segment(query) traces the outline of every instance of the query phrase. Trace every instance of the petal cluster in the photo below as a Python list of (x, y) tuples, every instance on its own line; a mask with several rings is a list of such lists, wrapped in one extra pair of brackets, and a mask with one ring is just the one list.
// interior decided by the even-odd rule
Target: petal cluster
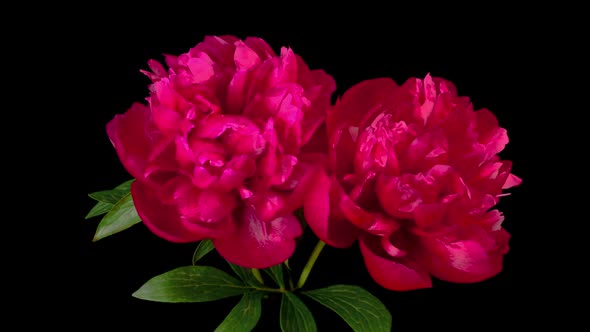
[(392, 79), (382, 78), (364, 81), (350, 88), (329, 112), (327, 120), (328, 160), (326, 171), (315, 175), (315, 184), (305, 202), (305, 216), (312, 229), (324, 242), (336, 247), (349, 247), (357, 238), (369, 273), (383, 287), (393, 290), (407, 290), (431, 287), (431, 276), (447, 281), (461, 283), (476, 282), (492, 277), (502, 270), (502, 260), (508, 249), (509, 234), (502, 228), (503, 214), (493, 208), (503, 195), (503, 190), (520, 184), (521, 180), (511, 173), (511, 162), (497, 156), (509, 141), (506, 130), (500, 127), (495, 116), (487, 109), (474, 110), (469, 98), (459, 96), (452, 82), (428, 75), (424, 79), (412, 78), (399, 87)]
[(325, 119), (335, 85), (334, 80), (322, 70), (310, 70), (303, 60), (289, 48), (282, 48), (278, 55), (262, 39), (250, 37), (242, 40), (232, 36), (208, 36), (187, 53), (177, 56), (165, 55), (165, 65), (153, 60), (148, 61), (150, 71), (143, 71), (151, 80), (147, 104), (135, 103), (126, 113), (115, 116), (107, 125), (107, 133), (124, 167), (136, 180), (132, 187), (132, 195), (137, 212), (147, 227), (157, 235), (169, 241), (184, 242), (212, 239), (219, 253), (233, 263), (252, 268), (263, 268), (283, 262), (291, 255), (302, 230), (292, 212), (303, 204), (304, 195), (318, 166), (312, 151), (318, 150), (312, 138)]

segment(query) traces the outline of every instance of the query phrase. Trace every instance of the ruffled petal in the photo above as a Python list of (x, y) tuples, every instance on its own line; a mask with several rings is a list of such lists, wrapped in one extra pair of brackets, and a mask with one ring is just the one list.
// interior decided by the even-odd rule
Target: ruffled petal
[(291, 256), (295, 248), (295, 239), (301, 235), (302, 231), (301, 227), (297, 219), (292, 215), (288, 215), (277, 218), (268, 222), (263, 222), (257, 215), (255, 210), (251, 207), (247, 207), (235, 218), (236, 227), (235, 231), (220, 238), (214, 239), (213, 242), (217, 250), (224, 258), (233, 263), (248, 268), (265, 268), (282, 263)]

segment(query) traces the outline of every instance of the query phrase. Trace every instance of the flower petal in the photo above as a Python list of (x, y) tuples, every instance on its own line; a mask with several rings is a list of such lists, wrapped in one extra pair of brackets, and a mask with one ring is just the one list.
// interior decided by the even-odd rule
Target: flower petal
[(117, 115), (107, 124), (106, 128), (109, 139), (115, 148), (120, 159), (124, 167), (134, 178), (141, 179), (144, 177), (145, 168), (153, 145), (153, 140), (158, 138), (147, 135), (146, 129), (150, 127), (149, 120), (149, 108), (139, 103), (134, 103), (126, 113)]
[(249, 268), (266, 268), (283, 262), (291, 256), (295, 248), (295, 239), (301, 235), (302, 231), (301, 227), (297, 219), (292, 215), (288, 215), (277, 218), (268, 222), (263, 222), (257, 215), (255, 210), (251, 207), (246, 207), (235, 219), (236, 227), (235, 231), (221, 238), (213, 239), (213, 242), (220, 255), (232, 263)]
[(315, 234), (323, 241), (331, 246), (339, 248), (346, 248), (353, 244), (358, 236), (360, 230), (351, 224), (336, 210), (337, 206), (336, 200), (330, 200), (330, 189), (331, 185), (330, 180), (323, 170), (317, 172), (312, 184), (309, 188), (306, 196), (304, 200), (304, 213), (306, 221)]
[(502, 229), (498, 231), (487, 233), (482, 230), (477, 229), (462, 235), (462, 238), (450, 240), (442, 237), (426, 237), (422, 238), (421, 242), (423, 246), (428, 252), (425, 256), (425, 262), (428, 267), (429, 272), (435, 277), (446, 281), (460, 283), (469, 283), (478, 282), (489, 278), (499, 273), (502, 269), (502, 263), (504, 254), (508, 251), (508, 246), (509, 234)]
[(185, 228), (178, 212), (175, 206), (170, 204), (164, 204), (161, 199), (157, 196), (157, 189), (146, 185), (139, 181), (134, 181), (131, 188), (131, 192), (136, 210), (144, 224), (156, 235), (168, 241), (180, 243), (198, 241), (208, 237), (208, 229), (204, 228), (196, 228), (190, 229)]
[(390, 290), (401, 291), (413, 290), (423, 288), (429, 288), (432, 286), (430, 277), (425, 269), (421, 268), (411, 257), (407, 255), (402, 257), (391, 257), (386, 253), (381, 244), (381, 237), (375, 236), (365, 235), (360, 238), (359, 245), (367, 268), (372, 278), (381, 286)]
[(355, 85), (345, 92), (341, 99), (337, 102), (335, 107), (328, 112), (327, 124), (328, 134), (330, 135), (347, 124), (352, 125), (360, 125), (361, 120), (367, 115), (366, 112), (384, 105), (388, 104), (394, 91), (399, 87), (391, 78), (375, 78), (377, 79), (366, 80)]

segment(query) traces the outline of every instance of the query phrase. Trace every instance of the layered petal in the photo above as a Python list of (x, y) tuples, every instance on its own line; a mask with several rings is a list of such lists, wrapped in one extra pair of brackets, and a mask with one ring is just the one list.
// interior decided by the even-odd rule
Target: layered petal
[(459, 96), (452, 82), (428, 75), (424, 79), (411, 78), (399, 87), (392, 80), (383, 78), (364, 81), (350, 88), (328, 112), (327, 123), (329, 163), (326, 176), (315, 181), (317, 185), (310, 194), (306, 216), (312, 229), (326, 242), (334, 246), (344, 246), (333, 234), (350, 234), (347, 224), (334, 222), (344, 219), (360, 230), (360, 246), (366, 264), (372, 277), (381, 285), (391, 290), (405, 290), (430, 287), (430, 275), (451, 282), (475, 282), (489, 278), (501, 271), (503, 257), (507, 250), (508, 233), (500, 227), (505, 217), (497, 210), (489, 211), (505, 195), (504, 190), (520, 184), (522, 180), (511, 173), (512, 163), (497, 156), (509, 141), (506, 130), (500, 127), (495, 116), (488, 109), (474, 110), (470, 98)]
[(335, 85), (333, 79), (323, 71), (312, 71), (292, 49), (283, 47), (278, 56), (263, 39), (250, 37), (242, 40), (233, 36), (209, 36), (187, 52), (177, 56), (165, 55), (166, 68), (154, 59), (148, 62), (149, 71), (141, 70), (150, 78), (148, 107), (135, 103), (127, 113), (115, 117), (107, 126), (107, 132), (124, 166), (136, 179), (132, 192), (138, 212), (150, 230), (162, 238), (176, 242), (189, 242), (207, 238), (214, 239), (219, 251), (234, 263), (250, 267), (267, 267), (282, 262), (290, 256), (295, 246), (294, 239), (301, 234), (301, 227), (292, 212), (302, 207), (316, 169), (325, 163), (325, 149), (316, 142), (327, 142), (316, 138), (305, 153), (301, 153), (303, 145), (310, 141), (325, 119)]

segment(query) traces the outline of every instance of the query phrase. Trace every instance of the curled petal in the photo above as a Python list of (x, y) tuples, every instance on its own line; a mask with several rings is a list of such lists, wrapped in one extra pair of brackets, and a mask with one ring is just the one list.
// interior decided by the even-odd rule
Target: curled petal
[(400, 291), (405, 291), (431, 287), (432, 285), (430, 277), (425, 269), (421, 268), (420, 264), (411, 256), (397, 257), (390, 256), (382, 247), (380, 237), (376, 236), (365, 235), (360, 238), (359, 244), (367, 269), (374, 280), (383, 287), (391, 290)]
[(345, 92), (341, 99), (337, 102), (335, 107), (328, 111), (327, 126), (328, 133), (330, 136), (337, 130), (347, 125), (361, 125), (361, 119), (367, 115), (366, 112), (373, 109), (378, 109), (384, 105), (389, 105), (394, 92), (398, 86), (391, 78), (378, 78), (364, 81), (355, 85)]
[(469, 283), (478, 282), (494, 276), (502, 270), (502, 263), (504, 254), (508, 251), (508, 244), (509, 234), (502, 229), (498, 231), (488, 233), (481, 230), (477, 229), (463, 236), (459, 239), (450, 239), (442, 237), (423, 237), (421, 240), (422, 245), (426, 251), (424, 255), (426, 265), (430, 273), (434, 276), (442, 280), (459, 283)]
[(260, 219), (252, 207), (246, 207), (235, 219), (236, 226), (235, 231), (222, 237), (213, 240), (215, 247), (224, 258), (233, 263), (248, 268), (266, 268), (283, 262), (291, 256), (295, 248), (295, 239), (300, 236), (302, 232), (301, 227), (297, 219), (292, 215), (282, 216), (266, 223)]
[(333, 176), (330, 177), (331, 183), (331, 200), (336, 202), (338, 209), (347, 220), (358, 228), (362, 229), (374, 234), (389, 234), (400, 227), (399, 223), (395, 220), (387, 217), (382, 214), (367, 212), (356, 204), (349, 196), (345, 194), (343, 189)]
[(331, 184), (330, 180), (323, 170), (319, 170), (314, 177), (312, 186), (310, 186), (304, 201), (304, 213), (306, 221), (316, 235), (323, 241), (329, 245), (339, 248), (346, 248), (353, 244), (358, 236), (360, 230), (348, 222), (346, 220), (339, 211), (335, 200), (330, 200), (330, 190)]
[(136, 210), (143, 223), (156, 235), (168, 241), (180, 243), (198, 241), (213, 235), (210, 229), (196, 226), (190, 229), (186, 228), (175, 205), (162, 203), (161, 199), (156, 195), (157, 189), (146, 185), (139, 181), (134, 181), (131, 188), (131, 192)]
[(509, 174), (502, 188), (503, 189), (507, 189), (516, 186), (520, 185), (522, 183), (522, 179), (517, 176), (513, 174)]
[(151, 136), (146, 132), (150, 128), (149, 117), (149, 108), (139, 103), (134, 103), (130, 109), (125, 114), (117, 115), (106, 126), (108, 137), (115, 148), (120, 159), (124, 167), (134, 178), (143, 179), (147, 161), (150, 155), (151, 149), (157, 137)]
[(276, 54), (272, 49), (265, 41), (260, 38), (254, 37), (247, 37), (244, 42), (248, 47), (256, 52), (261, 59), (265, 60), (271, 57), (276, 56)]
[(503, 128), (499, 127), (498, 122), (494, 114), (486, 109), (482, 109), (475, 112), (476, 124), (476, 129), (479, 135), (478, 141), (485, 146), (488, 158), (502, 151), (509, 140), (507, 135), (507, 131)]
[(260, 63), (261, 62), (260, 58), (256, 52), (247, 46), (244, 42), (239, 41), (235, 43), (236, 47), (234, 56), (234, 60), (236, 65), (236, 69), (241, 71), (242, 70), (246, 70)]
[(240, 155), (242, 156), (235, 157), (227, 164), (221, 175), (219, 179), (219, 185), (222, 190), (227, 191), (234, 189), (242, 185), (245, 179), (253, 175), (256, 169), (256, 165), (253, 159), (245, 155)]

